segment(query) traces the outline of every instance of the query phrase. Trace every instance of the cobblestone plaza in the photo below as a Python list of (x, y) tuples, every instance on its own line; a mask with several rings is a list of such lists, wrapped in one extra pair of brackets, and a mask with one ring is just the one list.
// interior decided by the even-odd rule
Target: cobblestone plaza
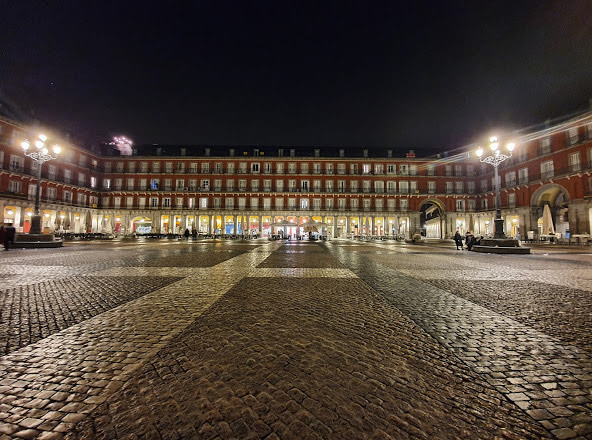
[(454, 245), (408, 245), (399, 243), (335, 240), (327, 242), (138, 240), (132, 241), (65, 244), (61, 249), (17, 250), (2, 253), (0, 271), (0, 439), (117, 439), (121, 438), (172, 439), (303, 439), (506, 438), (510, 439), (567, 438), (592, 438), (592, 333), (589, 326), (592, 309), (592, 253), (589, 246), (535, 246), (532, 255), (493, 255), (456, 251)]

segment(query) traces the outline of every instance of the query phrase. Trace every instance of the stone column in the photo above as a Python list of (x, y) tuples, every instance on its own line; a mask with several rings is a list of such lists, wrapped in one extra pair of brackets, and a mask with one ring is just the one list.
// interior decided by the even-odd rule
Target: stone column
[(262, 235), (262, 226), (263, 228), (262, 221), (262, 216), (258, 216), (258, 222), (259, 228), (258, 226), (258, 231), (260, 238)]
[(233, 233), (234, 235), (238, 235), (238, 216), (236, 215), (233, 216), (234, 222), (234, 226)]

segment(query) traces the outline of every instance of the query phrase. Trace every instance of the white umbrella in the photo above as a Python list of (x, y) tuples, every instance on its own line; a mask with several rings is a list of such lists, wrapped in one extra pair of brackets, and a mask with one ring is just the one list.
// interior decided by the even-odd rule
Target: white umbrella
[(297, 227), (298, 225), (298, 224), (285, 220), (281, 220), (280, 222), (276, 222), (271, 224), (270, 226), (273, 227)]
[(555, 229), (553, 223), (552, 215), (548, 204), (545, 204), (544, 207), (543, 211), (542, 224), (542, 234), (555, 234)]

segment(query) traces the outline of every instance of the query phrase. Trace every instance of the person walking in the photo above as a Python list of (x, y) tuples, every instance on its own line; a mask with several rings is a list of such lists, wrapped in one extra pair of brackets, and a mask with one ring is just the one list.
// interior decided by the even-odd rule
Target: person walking
[(5, 246), (5, 250), (8, 250), (7, 245), (8, 247), (7, 236), (7, 232), (3, 224), (1, 227), (0, 225), (0, 242)]
[(459, 246), (460, 246), (460, 250), (463, 250), (463, 239), (458, 230), (457, 230), (453, 238), (455, 242), (456, 246), (456, 249), (459, 250)]
[(186, 240), (187, 241), (190, 235), (189, 229), (187, 227), (184, 232), (184, 236)]
[(16, 231), (12, 223), (9, 223), (7, 227), (5, 229), (5, 234), (3, 242), (4, 244), (5, 251), (9, 251), (9, 245), (14, 242)]

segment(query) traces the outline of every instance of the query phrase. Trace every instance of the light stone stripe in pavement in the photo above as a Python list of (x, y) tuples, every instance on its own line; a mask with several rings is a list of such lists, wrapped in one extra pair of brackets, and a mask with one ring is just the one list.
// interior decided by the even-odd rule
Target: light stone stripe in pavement
[[(509, 280), (525, 280), (546, 283), (555, 284), (559, 286), (566, 286), (583, 290), (592, 291), (592, 269), (524, 270), (525, 269), (514, 270), (503, 267), (504, 279)], [(455, 270), (454, 277), (460, 279), (485, 280), (496, 280), (500, 278), (499, 274), (495, 271), (478, 268), (471, 270)], [(450, 279), (450, 270), (440, 270), (432, 269), (419, 274), (417, 270), (411, 270), (405, 269), (398, 271), (404, 274), (421, 280), (438, 279)]]
[[(269, 243), (210, 268), (208, 276), (191, 276), (108, 311), (0, 358), (0, 394), (5, 395), (0, 406), (0, 435), (28, 429), (64, 434), (129, 379), (134, 372), (203, 313), (236, 283), (258, 271), (254, 268), (264, 260), (279, 246), (275, 243)], [(31, 439), (35, 432), (31, 431)]]
[(592, 435), (592, 359), (589, 354), (509, 318), (395, 270), (389, 267), (389, 260), (380, 265), (379, 258), (368, 258), (358, 255), (353, 257), (329, 243), (330, 252), (373, 288), (380, 292), (398, 308), (476, 372), (480, 373), (503, 394), (559, 438), (570, 438), (579, 435)]

